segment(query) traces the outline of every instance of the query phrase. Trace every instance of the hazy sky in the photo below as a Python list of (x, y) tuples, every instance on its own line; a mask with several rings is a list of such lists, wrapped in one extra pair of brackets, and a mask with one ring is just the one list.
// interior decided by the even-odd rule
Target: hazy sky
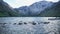
[[(36, 2), (41, 1), (43, 0), (3, 0), (8, 3), (11, 7), (16, 8), (23, 6), (26, 6), (24, 5), (28, 6)], [(57, 2), (59, 0), (46, 0), (49, 1)]]

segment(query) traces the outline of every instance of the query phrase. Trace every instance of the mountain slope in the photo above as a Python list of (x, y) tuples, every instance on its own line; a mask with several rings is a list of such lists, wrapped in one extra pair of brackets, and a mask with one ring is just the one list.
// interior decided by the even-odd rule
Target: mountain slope
[(56, 3), (50, 8), (48, 8), (40, 13), (39, 15), (45, 17), (60, 17), (60, 1)]
[(30, 8), (29, 10), (28, 6), (23, 6), (19, 8), (17, 8), (13, 9), (20, 13), (21, 16), (29, 16)]
[(9, 16), (7, 17), (12, 16), (10, 17), (15, 16), (19, 16), (17, 12), (5, 2), (2, 0), (0, 0), (0, 17), (5, 17)]

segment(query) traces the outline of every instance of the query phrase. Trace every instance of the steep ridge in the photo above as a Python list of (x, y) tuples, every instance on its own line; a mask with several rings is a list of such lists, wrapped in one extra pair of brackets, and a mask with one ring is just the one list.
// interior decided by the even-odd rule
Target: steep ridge
[(54, 4), (53, 5), (51, 8), (48, 8), (40, 13), (39, 15), (45, 17), (60, 17), (60, 1)]
[(10, 17), (15, 16), (19, 16), (17, 12), (5, 2), (2, 0), (0, 0), (0, 17), (5, 17), (9, 16), (7, 17), (12, 16)]

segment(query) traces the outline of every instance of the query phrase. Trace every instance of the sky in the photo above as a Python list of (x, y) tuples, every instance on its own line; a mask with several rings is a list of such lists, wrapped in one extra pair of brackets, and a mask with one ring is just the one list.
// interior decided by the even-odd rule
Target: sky
[[(38, 2), (43, 0), (3, 0), (8, 3), (10, 6), (14, 8), (17, 8), (22, 6), (28, 6), (36, 2)], [(57, 2), (58, 0), (46, 0), (47, 1)], [(44, 0), (43, 1), (44, 1)]]

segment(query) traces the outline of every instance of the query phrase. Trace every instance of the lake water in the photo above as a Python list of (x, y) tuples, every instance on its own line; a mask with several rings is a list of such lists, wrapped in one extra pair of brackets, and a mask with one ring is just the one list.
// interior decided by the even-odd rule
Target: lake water
[(47, 20), (49, 19), (53, 19), (57, 17), (0, 17), (0, 34), (60, 34), (59, 32), (60, 32), (59, 28), (60, 30), (60, 20)]

